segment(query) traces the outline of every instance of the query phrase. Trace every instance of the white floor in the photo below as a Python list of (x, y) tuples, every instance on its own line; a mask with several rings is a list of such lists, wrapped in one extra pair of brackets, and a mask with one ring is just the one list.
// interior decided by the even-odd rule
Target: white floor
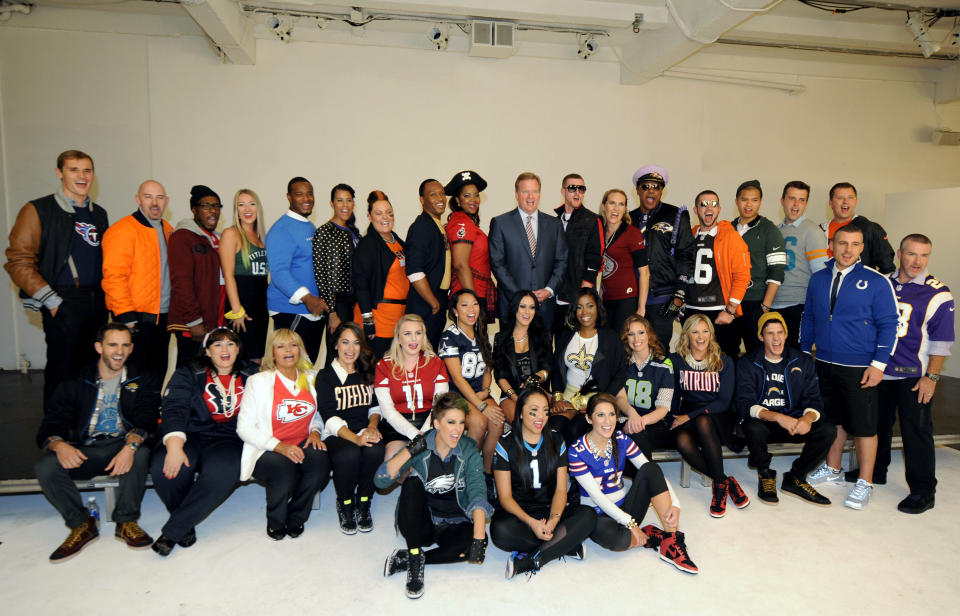
[[(960, 611), (960, 531), (960, 452), (939, 447), (937, 508), (918, 517), (898, 513), (894, 506), (906, 494), (899, 452), (889, 473), (893, 483), (877, 488), (868, 509), (858, 512), (841, 506), (846, 489), (824, 490), (835, 506), (823, 509), (784, 495), (776, 508), (754, 501), (744, 510), (729, 509), (725, 518), (716, 521), (707, 514), (710, 492), (695, 479), (690, 489), (678, 488), (683, 507), (680, 521), (691, 556), (702, 570), (698, 577), (680, 573), (645, 549), (615, 555), (589, 544), (586, 562), (553, 562), (533, 578), (502, 579), (506, 555), (490, 545), (484, 566), (462, 564), (427, 568), (425, 596), (416, 602), (403, 597), (403, 575), (382, 578), (383, 560), (392, 548), (402, 546), (392, 527), (395, 494), (375, 499), (376, 530), (369, 535), (343, 536), (336, 528), (332, 485), (323, 493), (321, 511), (315, 511), (302, 538), (275, 543), (266, 537), (263, 492), (257, 485), (241, 488), (198, 529), (198, 544), (188, 549), (177, 548), (164, 560), (149, 550), (137, 553), (112, 539), (113, 524), (105, 524), (101, 538), (69, 562), (50, 566), (46, 557), (67, 534), (57, 515), (40, 495), (0, 497), (0, 612), (7, 614), (55, 614), (67, 611), (85, 614), (293, 614), (365, 609), (372, 615), (413, 613), (496, 614), (548, 609), (583, 610), (590, 614), (870, 614), (928, 614)], [(144, 500), (141, 525), (156, 537), (166, 514), (152, 489)], [(757, 476), (740, 460), (727, 461), (727, 472), (735, 475), (753, 498)], [(679, 464), (663, 465), (669, 479), (679, 486)], [(787, 458), (777, 458), (774, 467), (782, 471), (790, 466)]]

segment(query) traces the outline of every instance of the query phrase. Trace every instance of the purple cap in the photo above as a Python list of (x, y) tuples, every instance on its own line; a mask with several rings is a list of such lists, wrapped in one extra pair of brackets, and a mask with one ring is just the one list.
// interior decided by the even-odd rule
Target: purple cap
[(646, 165), (637, 170), (633, 176), (633, 186), (636, 187), (641, 181), (656, 181), (665, 186), (669, 180), (668, 172), (663, 167), (656, 165)]

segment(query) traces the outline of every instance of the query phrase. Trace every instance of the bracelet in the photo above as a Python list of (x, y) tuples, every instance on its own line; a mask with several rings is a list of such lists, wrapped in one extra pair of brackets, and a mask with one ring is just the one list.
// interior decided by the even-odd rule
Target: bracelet
[(511, 389), (509, 389), (504, 392), (509, 398), (509, 396), (513, 396), (515, 394), (515, 390)]
[(734, 311), (730, 311), (726, 306), (724, 306), (723, 311), (730, 315), (735, 317), (736, 315)]
[(484, 400), (481, 404), (477, 406), (478, 410), (482, 412), (487, 408), (489, 403), (485, 402)]
[(558, 402), (562, 401), (563, 399), (563, 393), (561, 392), (555, 392), (553, 395), (553, 401)]
[(772, 309), (771, 307), (762, 303), (760, 304), (761, 308), (766, 311), (771, 311)]
[(637, 527), (638, 525), (637, 521), (633, 518), (631, 516), (630, 520), (625, 526), (626, 529), (630, 530)]
[(225, 318), (232, 320), (239, 319), (246, 315), (245, 309), (241, 306), (240, 310), (235, 312), (231, 311), (224, 314)]
[(550, 516), (550, 518), (557, 517), (557, 518), (561, 517), (562, 514), (560, 513), (551, 513)]

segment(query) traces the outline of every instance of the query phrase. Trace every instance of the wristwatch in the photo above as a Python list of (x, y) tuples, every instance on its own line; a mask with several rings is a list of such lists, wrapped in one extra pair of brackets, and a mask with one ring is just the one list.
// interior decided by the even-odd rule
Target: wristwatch
[(136, 453), (140, 446), (140, 444), (136, 442), (127, 442), (126, 445), (128, 447)]
[(940, 380), (941, 375), (939, 373), (937, 374), (925, 373), (924, 376), (936, 383)]

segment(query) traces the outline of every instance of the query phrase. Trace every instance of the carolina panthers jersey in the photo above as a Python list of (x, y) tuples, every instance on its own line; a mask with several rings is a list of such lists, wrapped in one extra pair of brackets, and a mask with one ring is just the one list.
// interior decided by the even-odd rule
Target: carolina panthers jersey
[[(626, 494), (626, 489), (622, 481), (623, 472), (627, 458), (642, 457), (642, 453), (635, 443), (621, 432), (616, 430), (615, 435), (617, 446), (617, 455), (608, 457), (596, 457), (591, 451), (587, 441), (587, 434), (576, 440), (571, 446), (568, 453), (569, 471), (574, 478), (590, 475), (600, 484), (601, 490), (608, 498), (618, 506), (622, 504)], [(581, 499), (584, 504), (593, 504), (586, 491), (583, 487), (579, 486)], [(594, 506), (598, 513), (602, 513), (601, 508)]]
[[(475, 392), (482, 389), (483, 376), (486, 366), (480, 345), (479, 339), (472, 340), (457, 327), (454, 323), (444, 331), (440, 340), (438, 354), (439, 358), (459, 358), (461, 365), (461, 374)], [(451, 383), (451, 389), (460, 393), (456, 388), (455, 384)]]
[[(511, 480), (512, 496), (521, 508), (529, 514), (535, 510), (539, 512), (550, 508), (556, 485), (557, 467), (567, 467), (567, 452), (564, 440), (555, 430), (544, 430), (538, 445), (532, 446), (524, 442), (523, 446), (527, 455), (522, 454), (513, 434), (502, 436), (497, 443), (492, 470), (507, 471), (511, 472)], [(551, 462), (542, 454), (547, 442), (549, 438), (557, 457)], [(528, 465), (531, 479), (527, 483), (520, 471), (520, 464)]]
[(395, 374), (393, 362), (388, 358), (381, 359), (376, 367), (374, 384), (376, 388), (384, 387), (389, 388), (391, 398), (397, 411), (404, 415), (415, 415), (425, 413), (431, 410), (436, 384), (448, 382), (447, 371), (442, 361), (435, 356), (428, 359), (422, 358), (417, 368), (409, 372), (399, 368)]
[(899, 318), (895, 350), (887, 364), (885, 374), (892, 377), (918, 378), (926, 372), (930, 354), (941, 356), (954, 340), (954, 300), (948, 287), (931, 275), (927, 275), (923, 284), (898, 282), (895, 273), (890, 276), (898, 302)]
[(642, 416), (661, 406), (670, 409), (673, 395), (674, 383), (673, 364), (669, 358), (657, 359), (651, 357), (646, 364), (642, 367), (631, 361), (627, 368), (627, 376), (625, 384), (625, 390), (631, 406)]

